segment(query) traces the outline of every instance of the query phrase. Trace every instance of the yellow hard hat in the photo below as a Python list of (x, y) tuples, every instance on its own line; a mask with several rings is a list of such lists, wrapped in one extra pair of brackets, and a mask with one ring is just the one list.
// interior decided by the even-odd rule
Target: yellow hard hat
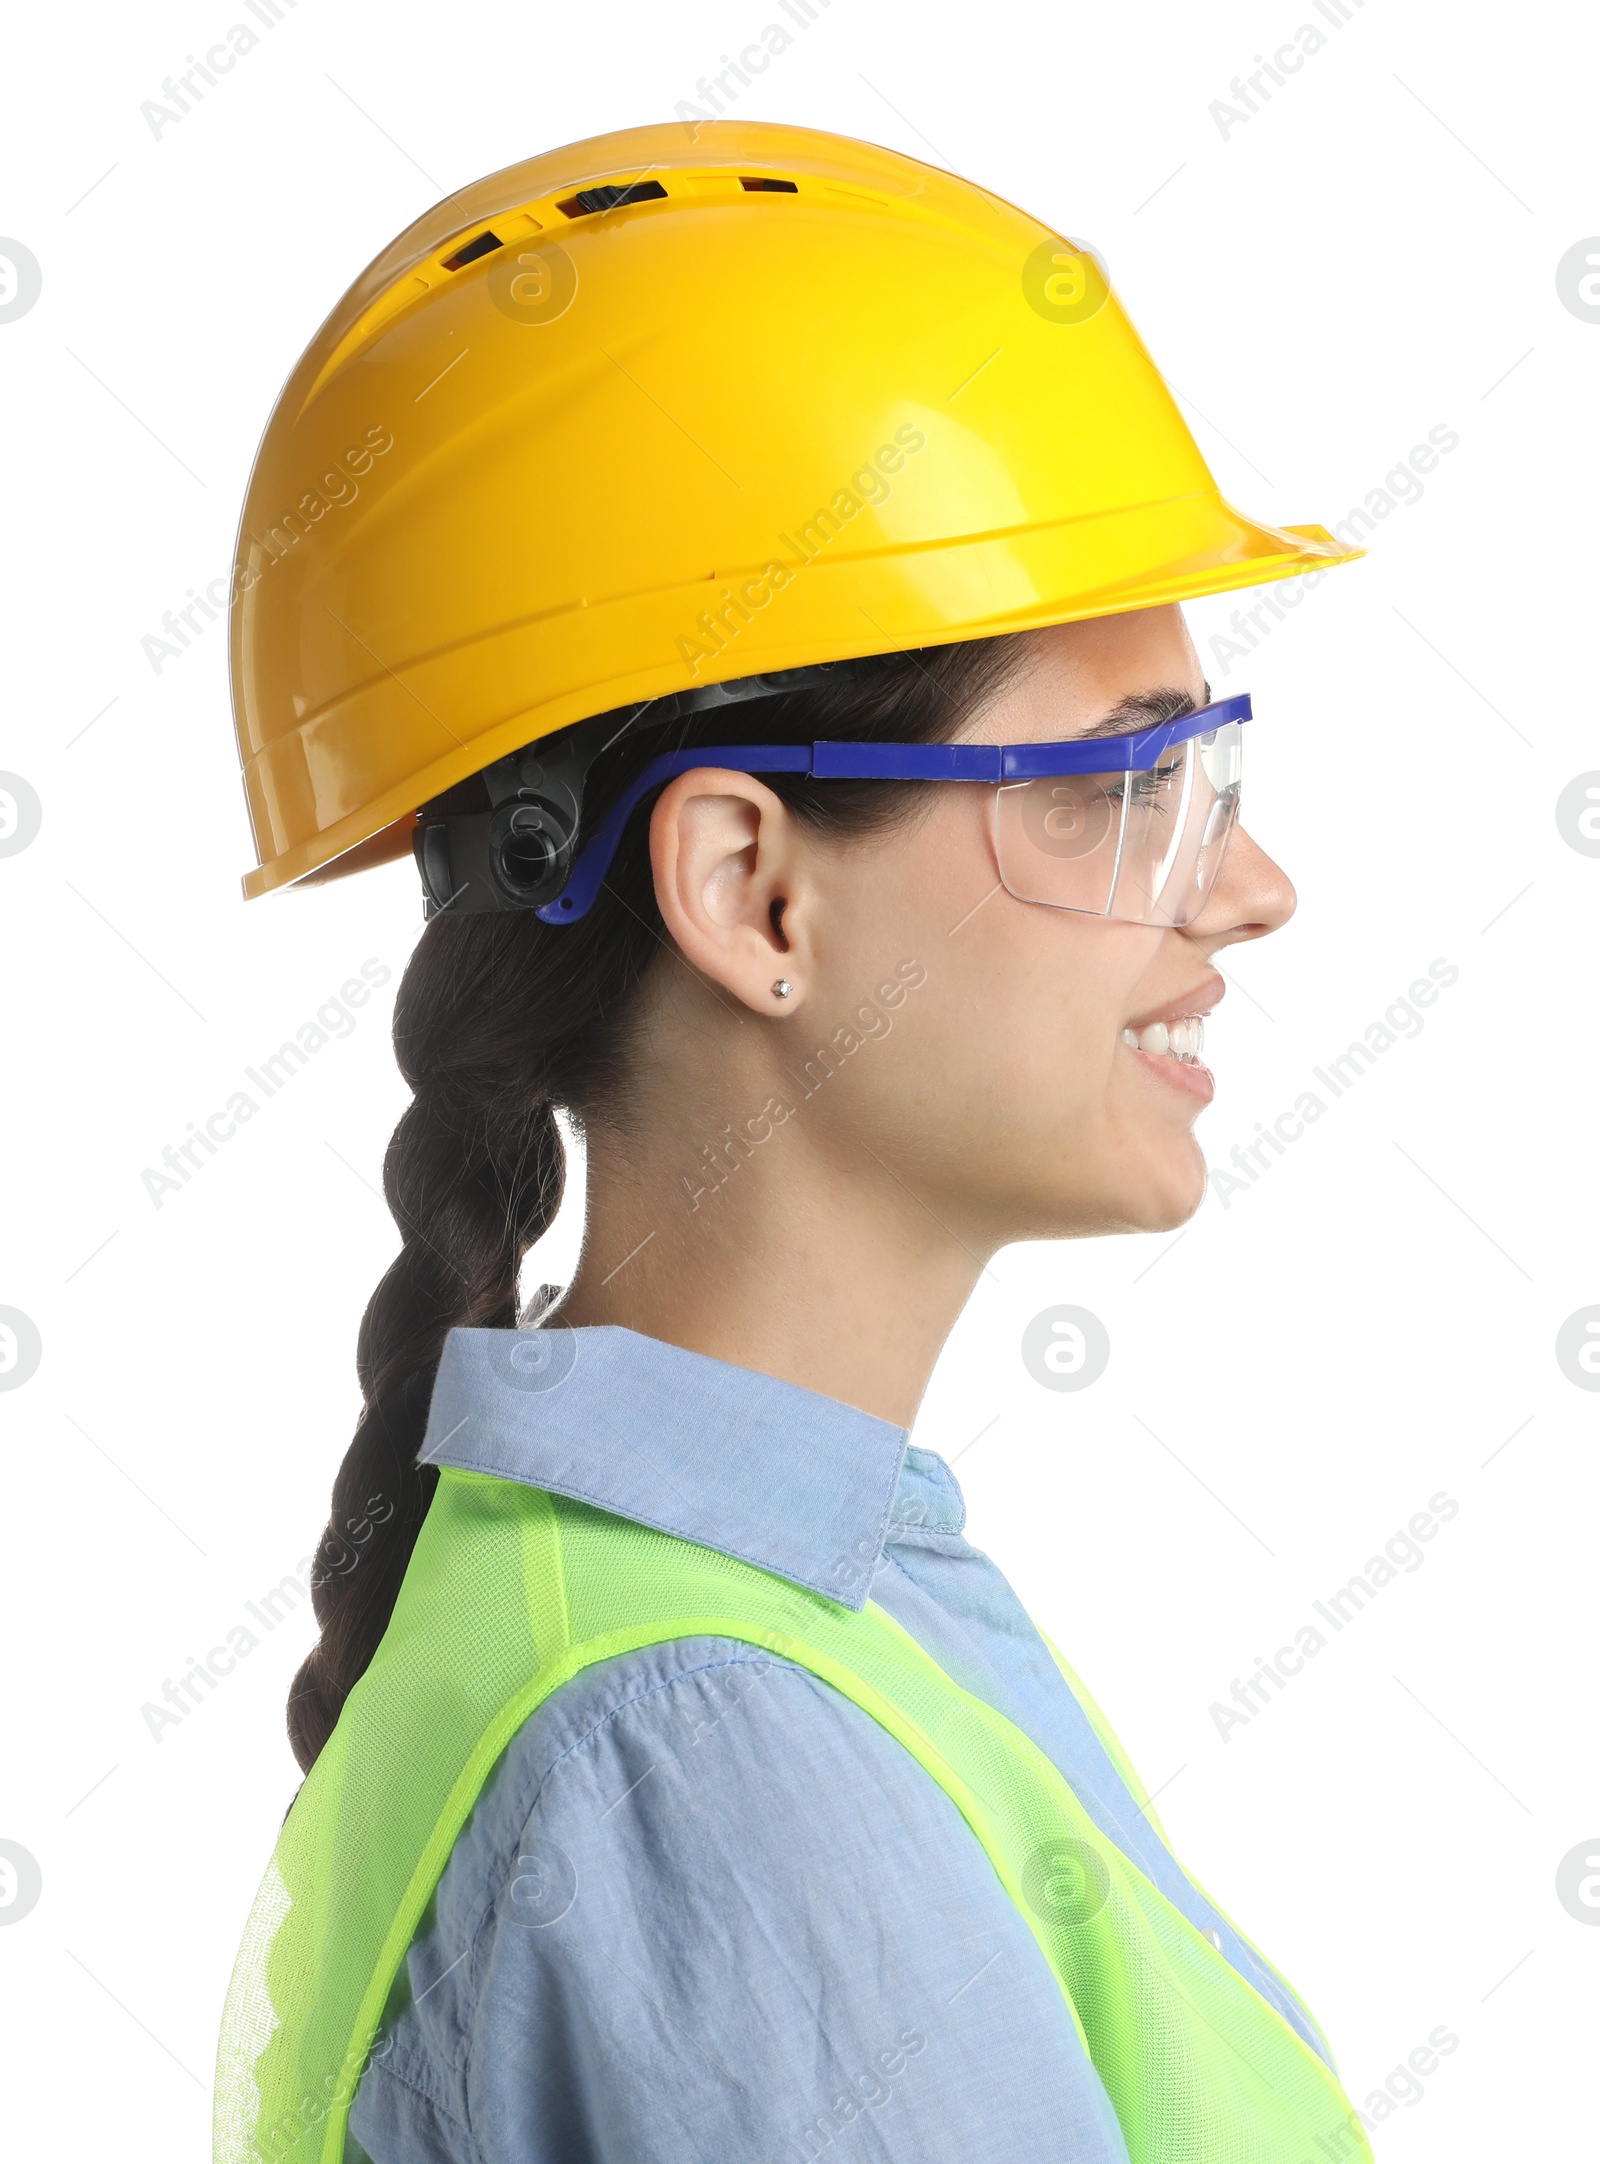
[(1014, 632), (1259, 584), (1357, 557), (1318, 525), (1272, 528), (1225, 503), (1178, 409), (1090, 251), (970, 182), (883, 148), (774, 122), (639, 127), (553, 151), (458, 191), (407, 229), (356, 281), (314, 338), (277, 401), (250, 479), (234, 566), (231, 661), (237, 731), (260, 866), (243, 880), (247, 896), (404, 854), (418, 807), (513, 750), (590, 715), (697, 686), (824, 662)]

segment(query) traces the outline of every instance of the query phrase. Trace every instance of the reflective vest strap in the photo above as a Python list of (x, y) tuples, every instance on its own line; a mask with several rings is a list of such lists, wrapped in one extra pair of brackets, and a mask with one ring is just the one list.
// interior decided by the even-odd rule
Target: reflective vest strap
[[(1139, 1777), (1095, 1699), (1048, 1634), (1035, 1624), (1055, 1663), (1133, 1799), (1168, 1851), (1172, 1853), (1172, 1844)], [(1198, 1893), (1226, 1922), (1265, 1970), (1282, 1986), (1324, 2045), (1330, 2066), (1336, 2063), (1323, 2031), (1298, 1991), (1243, 1930), (1187, 1866), (1183, 1866), (1185, 1875)]]
[[(658, 1640), (653, 1635), (623, 1630), (579, 1648), (569, 1648), (558, 1662), (540, 1672), (500, 1709), (464, 1765), (420, 1853), (404, 1895), (398, 1905), (358, 2011), (345, 2064), (361, 2064), (378, 2033), (391, 1987), (461, 1831), (492, 1770), (514, 1737), (546, 1698), (592, 1663)], [(328, 2110), (322, 2164), (342, 2164), (351, 2095)], [(559, 1545), (552, 1516), (549, 1529)], [(660, 1637), (681, 1635), (671, 1628)]]
[(1096, 1701), (1050, 1637), (1034, 1623), (1057, 1668), (1142, 1815), (1146, 1818), (1165, 1847), (1171, 1850), (1171, 1843), (1150, 1801), (1147, 1791)]

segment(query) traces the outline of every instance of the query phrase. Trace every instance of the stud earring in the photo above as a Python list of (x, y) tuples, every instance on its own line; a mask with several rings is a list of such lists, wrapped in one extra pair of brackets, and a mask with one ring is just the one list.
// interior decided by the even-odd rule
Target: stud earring
[(780, 999), (786, 999), (791, 995), (793, 987), (790, 981), (786, 978), (781, 977), (773, 983), (771, 988), (773, 995)]

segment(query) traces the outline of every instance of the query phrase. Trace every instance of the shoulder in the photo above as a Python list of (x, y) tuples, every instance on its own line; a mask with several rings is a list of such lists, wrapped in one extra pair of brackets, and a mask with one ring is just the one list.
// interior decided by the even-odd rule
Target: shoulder
[[(1055, 2053), (1091, 2110), (1097, 2088), (1054, 1978), (978, 1842), (943, 1789), (869, 1715), (800, 1666), (738, 1641), (702, 1637), (646, 1648), (594, 1666), (555, 1693), (513, 1739), (462, 1832), (407, 1962), (385, 2056), (359, 2095), (354, 2129), (374, 2155), (412, 2159), (510, 2153), (535, 2159), (581, 2152), (603, 2160), (785, 2151), (778, 2128), (891, 2107), (920, 2118), (960, 2068), (970, 2083), (992, 2041)], [(409, 2147), (373, 2142), (383, 2120), (409, 2127)], [(433, 2146), (416, 2146), (424, 2120)]]

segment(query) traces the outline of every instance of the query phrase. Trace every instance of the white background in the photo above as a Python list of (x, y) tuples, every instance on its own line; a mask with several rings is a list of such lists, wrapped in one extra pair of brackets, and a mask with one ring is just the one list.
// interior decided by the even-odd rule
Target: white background
[[(917, 1439), (958, 1459), (972, 1530), (1092, 1685), (1152, 1788), (1177, 1850), (1317, 2009), (1358, 2102), (1441, 2023), (1461, 2041), (1377, 2135), (1383, 2159), (1589, 2155), (1599, 1937), (1556, 1899), (1560, 1859), (1600, 1837), (1594, 1737), (1595, 1398), (1557, 1367), (1557, 1327), (1600, 1296), (1592, 1167), (1597, 860), (1562, 840), (1555, 798), (1599, 761), (1593, 667), (1596, 326), (1560, 304), (1556, 263), (1600, 224), (1594, 157), (1595, 38), (1576, 10), (1461, 11), (1368, 0), (1335, 32), (1306, 0), (1219, 7), (896, 9), (879, 0), (833, 0), (733, 109), (857, 134), (954, 167), (1099, 248), (1231, 500), (1270, 521), (1342, 520), (1440, 423), (1461, 441), (1373, 541), (1229, 669), (1207, 647), (1235, 602), (1191, 611), (1217, 690), (1253, 692), (1251, 824), (1296, 878), (1302, 907), (1287, 932), (1242, 956), (1211, 1039), (1220, 1093), (1200, 1132), (1221, 1164), (1439, 956), (1460, 971), (1425, 1020), (1226, 1208), (1215, 1194), (1182, 1237), (1013, 1249), (988, 1272), (938, 1368)], [(42, 1333), (38, 1373), (3, 1398), (5, 1765), (0, 1834), (38, 1859), (43, 1897), (0, 1935), (5, 2120), (22, 2153), (201, 2156), (217, 2014), (241, 1923), (296, 1779), (280, 1711), (310, 1616), (284, 1621), (196, 1711), (154, 1740), (140, 1710), (309, 1552), (358, 1404), (351, 1361), (359, 1313), (396, 1244), (375, 1183), (402, 1096), (384, 1029), (420, 913), (410, 866), (251, 906), (220, 623), (156, 674), (140, 641), (225, 567), (259, 429), (301, 346), (362, 263), (440, 194), (552, 144), (658, 119), (780, 13), (775, 0), (573, 9), (302, 0), (189, 115), (154, 138), (139, 106), (239, 19), (237, 0), (33, 12), (10, 31), (2, 230), (43, 263), (42, 300), (0, 331), (4, 424), (5, 767), (39, 792), (40, 838), (0, 864), (9, 1050), (1, 1297)], [(370, 956), (394, 972), (382, 995), (159, 1210), (140, 1178)], [(1209, 1710), (1440, 1489), (1460, 1513), (1266, 1710), (1222, 1740)], [(1110, 1330), (1110, 1368), (1080, 1395), (1043, 1390), (1020, 1363), (1023, 1326), (1053, 1302), (1087, 1305)], [(1327, 44), (1226, 137), (1208, 108), (1305, 21)]]

